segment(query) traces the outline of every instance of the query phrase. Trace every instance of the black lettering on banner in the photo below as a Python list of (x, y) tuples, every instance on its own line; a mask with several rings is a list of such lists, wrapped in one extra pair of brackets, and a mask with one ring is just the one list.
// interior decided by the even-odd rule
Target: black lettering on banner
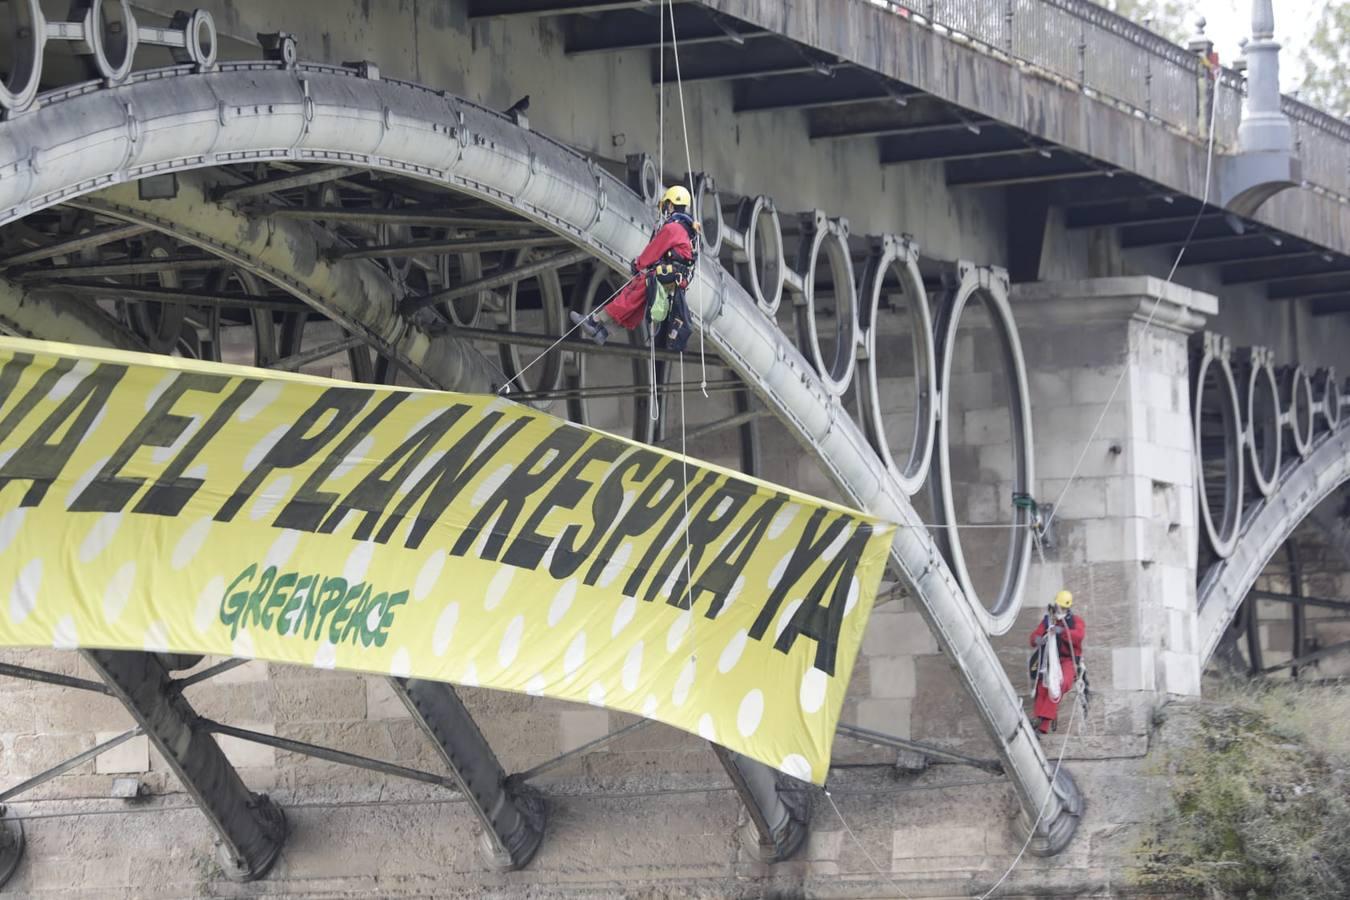
[[(704, 492), (722, 475), (713, 469), (705, 472), (687, 487), (687, 498), (676, 504), (655, 538), (649, 542), (641, 560), (631, 573), (622, 591), (625, 596), (638, 596), (642, 584), (661, 553), (676, 540), (685, 521), (685, 508), (693, 508)], [(653, 577), (643, 598), (647, 602), (653, 601), (664, 585), (666, 577), (659, 576)], [(678, 542), (682, 554), (684, 542), (681, 538)]]
[[(325, 514), (340, 497), (338, 493), (318, 490), (332, 473), (355, 449), (374, 427), (407, 398), (408, 394), (398, 392), (384, 396), (372, 411), (362, 418), (330, 451), (327, 456), (310, 474), (279, 513), (273, 523), (275, 527), (314, 532), (318, 530)], [(330, 532), (334, 526), (327, 526), (324, 530)]]
[(706, 501), (691, 514), (686, 540), (674, 542), (649, 585), (647, 600), (651, 600), (674, 568), (688, 557), (688, 561), (680, 568), (667, 603), (682, 609), (690, 609), (691, 601), (687, 593), (690, 573), (699, 570), (704, 551), (719, 538), (756, 492), (754, 485), (729, 477)]
[[(14, 480), (31, 480), (32, 484), (19, 505), (26, 507), (34, 506), (41, 502), (52, 482), (57, 478), (76, 449), (86, 437), (94, 422), (107, 403), (115, 386), (126, 373), (128, 367), (104, 363), (97, 366), (91, 373), (81, 380), (0, 470), (0, 487)], [(69, 426), (62, 437), (53, 444), (49, 441), (69, 421)]]
[(612, 468), (593, 498), (590, 517), (592, 525), (589, 534), (579, 547), (573, 546), (582, 528), (580, 524), (569, 525), (563, 531), (551, 561), (549, 573), (554, 579), (563, 580), (571, 577), (592, 554), (611, 524), (617, 520), (623, 505), (625, 476), (631, 472), (637, 480), (643, 479), (663, 457), (648, 449), (633, 449), (620, 464)]
[[(345, 428), (351, 420), (366, 404), (373, 392), (369, 390), (349, 388), (329, 388), (299, 416), (288, 430), (267, 453), (215, 515), (215, 521), (230, 521), (269, 475), (276, 469), (296, 467), (308, 461)], [(327, 416), (328, 420), (315, 435), (309, 436), (308, 432)]]
[(529, 496), (549, 482), (578, 452), (591, 434), (569, 425), (560, 425), (540, 441), (512, 471), (478, 511), (451, 550), (451, 555), (462, 556), (471, 548), (484, 528), (493, 523), (481, 555), (484, 560), (495, 561), (505, 542), (512, 532)]
[[(4, 407), (13, 393), (20, 377), (25, 369), (33, 362), (33, 355), (25, 353), (14, 353), (0, 368), (0, 410)], [(0, 431), (0, 435), (12, 433), (11, 427)], [(9, 424), (7, 419), (5, 424)]]
[(528, 423), (529, 418), (521, 417), (507, 424), (486, 448), (480, 446), (504, 416), (503, 412), (493, 412), (486, 415), (449, 449), (400, 502), (394, 512), (381, 528), (376, 538), (379, 543), (387, 542), (404, 518), (424, 493), (426, 498), (404, 543), (407, 549), (417, 549), (430, 529), (460, 492), (493, 457)]
[(616, 551), (626, 538), (638, 536), (649, 530), (681, 495), (679, 488), (683, 475), (683, 460), (670, 460), (647, 484), (622, 519), (616, 523), (583, 580), (586, 585), (594, 585)]
[(787, 494), (776, 493), (753, 509), (749, 517), (729, 539), (723, 548), (705, 570), (695, 578), (695, 584), (683, 608), (692, 608), (701, 593), (709, 592), (714, 596), (705, 615), (708, 619), (715, 619), (720, 613), (727, 597), (762, 541), (774, 518), (788, 500)]
[(532, 570), (536, 568), (554, 539), (538, 533), (538, 528), (554, 508), (574, 509), (594, 483), (580, 476), (588, 465), (595, 462), (611, 463), (626, 449), (626, 445), (612, 438), (600, 437), (586, 447), (537, 505), (503, 556), (502, 562), (515, 567)]
[[(358, 510), (366, 513), (354, 532), (353, 539), (366, 541), (395, 495), (436, 444), (472, 407), (467, 404), (456, 404), (440, 413), (430, 422), (408, 438), (390, 455), (382, 460), (337, 505), (319, 528), (322, 533), (332, 533), (351, 511)], [(383, 535), (379, 542), (387, 541), (388, 535)], [(396, 468), (396, 472), (391, 477), (385, 477)]]
[(189, 389), (217, 394), (230, 380), (225, 376), (183, 372), (178, 374), (159, 396), (149, 410), (109, 459), (93, 480), (69, 506), (70, 512), (121, 512), (147, 479), (141, 477), (117, 477), (140, 447), (171, 447), (193, 421), (193, 417), (170, 413), (173, 406)]
[(177, 516), (205, 482), (201, 479), (181, 477), (204, 448), (233, 416), (238, 409), (263, 383), (255, 378), (240, 381), (232, 391), (218, 404), (204, 423), (148, 489), (134, 508), (133, 512), (162, 516)]
[(817, 538), (817, 533), (831, 510), (818, 508), (812, 512), (784, 571), (749, 632), (750, 637), (760, 641), (775, 618), (783, 601), (802, 576), (849, 524), (851, 517), (842, 513)]
[[(42, 372), (20, 401), (0, 421), (0, 439), (14, 434), (18, 426), (41, 400), (48, 395), (55, 383), (75, 366), (74, 359), (61, 358), (56, 360), (52, 367)], [(14, 390), (23, 368), (34, 360), (29, 354), (16, 354), (14, 358), (6, 364), (4, 372), (0, 374), (0, 379), (13, 379), (4, 383), (4, 394), (0, 396), (0, 405), (8, 401), (9, 394)]]
[[(829, 563), (825, 571), (817, 580), (776, 641), (775, 649), (783, 653), (789, 653), (796, 638), (800, 635), (814, 639), (817, 643), (814, 667), (834, 676), (839, 633), (857, 565), (872, 533), (872, 526), (860, 523), (845, 546)], [(822, 601), (828, 592), (830, 597), (828, 606), (822, 606)]]

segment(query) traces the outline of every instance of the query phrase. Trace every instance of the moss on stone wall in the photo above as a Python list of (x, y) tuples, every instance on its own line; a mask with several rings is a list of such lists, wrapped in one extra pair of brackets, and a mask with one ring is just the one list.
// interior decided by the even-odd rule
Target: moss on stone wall
[(1159, 813), (1140, 849), (1141, 864), (1135, 873), (1137, 887), (1147, 891), (1218, 897), (1302, 899), (1350, 897), (1350, 745), (1340, 740), (1350, 723), (1350, 690), (1343, 686), (1302, 687), (1286, 684), (1267, 684), (1254, 687), (1221, 687), (1210, 701), (1165, 707), (1158, 734), (1174, 807)]

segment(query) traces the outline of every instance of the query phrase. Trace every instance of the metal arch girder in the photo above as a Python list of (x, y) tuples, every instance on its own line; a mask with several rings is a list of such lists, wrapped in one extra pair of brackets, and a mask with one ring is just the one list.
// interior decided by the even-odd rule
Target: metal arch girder
[(390, 678), (389, 683), (408, 709), (413, 719), (432, 740), (482, 826), (480, 852), (485, 862), (492, 868), (502, 871), (521, 869), (530, 862), (542, 841), (546, 815), (543, 799), (522, 784), (510, 784), (493, 751), (453, 688), (447, 684), (412, 679)]
[(22, 337), (89, 345), (103, 345), (125, 350), (144, 351), (146, 346), (132, 333), (92, 303), (81, 301), (57, 289), (33, 291), (0, 276), (0, 329)]
[(207, 173), (193, 172), (178, 176), (178, 193), (173, 199), (143, 200), (134, 185), (122, 184), (74, 203), (105, 216), (143, 224), (232, 261), (262, 279), (288, 291), (387, 354), (425, 387), (454, 388), (474, 384), (489, 387), (503, 379), (481, 354), (466, 343), (444, 335), (432, 335), (396, 313), (398, 296), (393, 283), (373, 262), (362, 260), (327, 260), (316, 229), (301, 222), (275, 219), (260, 220), (210, 198), (216, 185)]
[(1231, 555), (1215, 563), (1206, 573), (1198, 590), (1198, 636), (1202, 666), (1208, 661), (1257, 578), (1285, 542), (1322, 501), (1350, 479), (1350, 429), (1341, 429), (1327, 435), (1307, 458), (1298, 463), (1282, 480), (1273, 496), (1258, 503), (1244, 514), (1244, 529)]
[[(518, 212), (591, 251), (617, 272), (645, 245), (652, 212), (635, 193), (575, 152), (481, 107), (424, 88), (324, 66), (226, 63), (211, 73), (166, 72), (135, 76), (121, 88), (49, 95), (38, 110), (0, 126), (0, 171), (13, 173), (0, 180), (0, 223), (108, 185), (166, 171), (215, 166), (247, 159), (273, 159), (330, 164), (337, 160), (444, 184)], [(871, 449), (862, 431), (828, 395), (816, 374), (786, 336), (765, 319), (750, 296), (720, 265), (701, 266), (689, 303), (708, 340), (804, 445), (812, 449), (849, 502), (899, 524), (892, 548), (893, 561), (920, 602), (920, 610), (971, 694), (1026, 811), (1039, 820), (1046, 853), (1064, 848), (1076, 830), (1078, 807), (1051, 783), (1052, 769), (1031, 729), (1017, 695), (971, 607), (895, 478)]]
[(221, 862), (227, 877), (245, 882), (264, 877), (279, 856), (288, 831), (283, 811), (265, 796), (250, 792), (209, 732), (199, 725), (196, 713), (180, 692), (171, 690), (171, 676), (157, 655), (148, 653), (91, 650), (81, 652), (135, 719), (211, 823), (220, 840)]

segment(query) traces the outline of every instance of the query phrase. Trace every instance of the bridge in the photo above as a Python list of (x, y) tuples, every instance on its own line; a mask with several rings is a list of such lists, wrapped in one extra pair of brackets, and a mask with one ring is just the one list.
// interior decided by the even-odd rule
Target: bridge
[[(1341, 488), (1350, 477), (1340, 380), (1350, 300), (1350, 125), (1279, 94), (1270, 3), (1255, 2), (1245, 67), (1214, 67), (1202, 35), (1184, 49), (1086, 2), (1014, 2), (469, 0), (398, 14), (359, 4), (292, 4), (223, 3), (185, 14), (107, 0), (50, 21), (37, 1), (9, 2), (0, 148), (0, 328), (16, 335), (450, 390), (511, 392), (518, 401), (841, 500), (895, 522), (890, 598), (874, 612), (836, 747), (838, 807), (791, 777), (706, 742), (605, 711), (403, 679), (310, 675), (256, 662), (60, 649), (9, 654), (4, 738), (0, 872), (20, 888), (111, 889), (273, 878), (281, 891), (365, 887), (406, 873), (408, 889), (446, 877), (513, 888), (571, 880), (599, 891), (652, 878), (813, 888), (841, 874), (863, 892), (909, 883), (987, 887), (1027, 840), (1027, 878), (1098, 876), (1113, 865), (1084, 846), (1115, 829), (1106, 760), (1139, 757), (1160, 698), (1199, 694), (1206, 664), (1276, 677), (1338, 672), (1347, 629), (1343, 576), (1350, 554)], [(644, 336), (603, 348), (556, 336), (617, 288), (648, 235), (662, 181), (692, 183), (705, 241), (691, 300), (698, 350), (649, 362)], [(1025, 634), (1061, 583), (1082, 597), (1097, 704), (1064, 765), (1034, 735), (1020, 698)], [(917, 775), (928, 798), (876, 803), (899, 752), (911, 762), (967, 762), (991, 776), (958, 802), (994, 805), (999, 821), (934, 827), (951, 786), (940, 769)], [(219, 870), (198, 874), (128, 865), (129, 856), (182, 833), (220, 848)], [(403, 818), (420, 826), (415, 843), (380, 866), (355, 837)], [(71, 822), (118, 863), (64, 869)], [(488, 868), (458, 860), (472, 830)], [(665, 836), (637, 823), (664, 815), (674, 827)]]

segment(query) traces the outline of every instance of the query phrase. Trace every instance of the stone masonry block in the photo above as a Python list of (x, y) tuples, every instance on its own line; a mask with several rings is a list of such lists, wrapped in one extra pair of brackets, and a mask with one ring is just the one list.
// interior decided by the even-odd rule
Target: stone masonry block
[(561, 735), (560, 752), (567, 752), (610, 733), (609, 713), (603, 710), (579, 709), (568, 709), (560, 712), (559, 723)]
[[(147, 772), (150, 767), (148, 738), (144, 734), (132, 738), (96, 757), (96, 773), (101, 774), (137, 774)], [(96, 743), (101, 743), (117, 736), (120, 732), (96, 732), (95, 737)]]
[[(921, 827), (909, 826), (894, 830), (892, 856), (895, 861), (944, 857), (982, 857), (986, 855), (986, 830), (984, 826), (936, 825), (926, 825)], [(908, 868), (893, 864), (895, 869)]]
[(911, 699), (868, 699), (860, 701), (857, 706), (857, 726), (901, 738), (909, 738), (911, 734)]
[(1190, 417), (1184, 413), (1172, 410), (1150, 409), (1148, 415), (1150, 424), (1148, 438), (1161, 446), (1191, 452), (1193, 448), (1193, 427)]
[(1153, 481), (1149, 478), (1128, 475), (1109, 480), (1111, 486), (1107, 493), (1107, 515), (1114, 517), (1137, 516), (1153, 516)]
[(869, 620), (863, 639), (863, 653), (868, 656), (892, 656), (912, 654), (932, 654), (938, 651), (936, 639), (919, 612), (894, 612), (879, 610), (873, 614)]
[(807, 859), (814, 860), (838, 860), (845, 834), (842, 830), (828, 831), (812, 828), (808, 836), (808, 840), (805, 854)]
[(913, 698), (916, 693), (916, 678), (914, 658), (910, 657), (874, 657), (869, 660), (871, 695), (876, 698)]
[[(215, 739), (229, 762), (237, 768), (272, 768), (275, 764), (277, 751), (272, 747), (223, 735), (216, 735)], [(275, 726), (270, 723), (231, 723), (241, 728), (275, 736)]]
[(1155, 691), (1155, 669), (1153, 648), (1149, 646), (1113, 648), (1111, 652), (1112, 666), (1112, 687), (1119, 691)]
[(1094, 562), (1109, 562), (1141, 559), (1144, 550), (1142, 536), (1147, 520), (1140, 518), (1098, 519), (1085, 522), (1086, 547), (1088, 559)]
[(1011, 424), (1008, 412), (1002, 407), (992, 409), (970, 409), (964, 415), (965, 439), (969, 442), (982, 444), (995, 443), (1005, 443), (1011, 441)]
[(1030, 371), (1028, 381), (1031, 401), (1034, 407), (1067, 405), (1071, 400), (1073, 375), (1072, 371)]
[(387, 678), (375, 676), (365, 678), (366, 698), (366, 717), (371, 720), (392, 719), (404, 718), (409, 715), (407, 708), (395, 693)]
[(1161, 654), (1161, 660), (1165, 691), (1170, 694), (1193, 696), (1200, 694), (1200, 669), (1198, 657), (1193, 654), (1164, 650)]
[[(1100, 369), (1083, 369), (1075, 373), (1072, 381), (1071, 396), (1075, 404), (1096, 404), (1105, 403), (1110, 397), (1120, 376), (1120, 368), (1115, 365)], [(1119, 391), (1124, 392), (1128, 386), (1122, 386)]]

